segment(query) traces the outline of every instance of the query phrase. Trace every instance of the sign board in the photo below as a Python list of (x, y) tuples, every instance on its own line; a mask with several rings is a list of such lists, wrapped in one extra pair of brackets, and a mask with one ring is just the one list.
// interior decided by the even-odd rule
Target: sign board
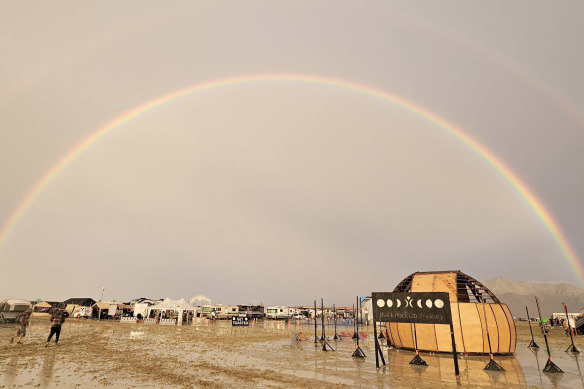
[(249, 321), (247, 317), (241, 317), (237, 316), (239, 317), (232, 317), (232, 326), (249, 326)]
[(376, 355), (376, 365), (379, 369), (378, 355), (381, 355), (384, 364), (383, 355), (377, 339), (377, 335), (376, 322), (382, 322), (405, 323), (414, 323), (413, 327), (416, 351), (416, 356), (412, 362), (419, 357), (417, 348), (416, 323), (433, 324), (444, 324), (449, 325), (450, 329), (455, 375), (459, 377), (459, 370), (449, 297), (448, 292), (372, 292), (372, 302), (374, 322), (374, 332)]
[(113, 304), (109, 306), (108, 312), (108, 316), (115, 316), (116, 314), (117, 309), (117, 305), (115, 304)]
[(449, 294), (446, 292), (372, 292), (372, 301), (374, 320), (378, 322), (420, 323), (431, 324), (450, 324), (451, 320), (451, 314), (449, 300)]

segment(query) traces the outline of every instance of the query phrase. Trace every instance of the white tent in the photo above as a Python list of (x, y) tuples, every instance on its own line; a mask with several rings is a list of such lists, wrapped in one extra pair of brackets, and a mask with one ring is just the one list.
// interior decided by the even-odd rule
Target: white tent
[(183, 312), (188, 311), (196, 312), (197, 308), (186, 302), (185, 299), (175, 300), (169, 299), (171, 298), (166, 298), (160, 303), (153, 305), (148, 308), (148, 316), (150, 316), (150, 312), (155, 311), (165, 311), (170, 310), (178, 314), (179, 319), (178, 324), (182, 324), (182, 320)]

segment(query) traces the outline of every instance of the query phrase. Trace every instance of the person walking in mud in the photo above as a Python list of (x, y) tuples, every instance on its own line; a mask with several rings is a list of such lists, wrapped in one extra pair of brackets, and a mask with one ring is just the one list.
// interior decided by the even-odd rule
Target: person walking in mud
[(30, 321), (30, 316), (32, 312), (32, 308), (28, 308), (24, 313), (23, 315), (22, 315), (18, 318), (17, 329), (16, 333), (14, 337), (12, 337), (10, 342), (13, 343), (15, 338), (18, 338), (17, 342), (18, 344), (22, 344), (22, 340), (26, 335), (26, 329), (29, 325)]
[(57, 345), (59, 340), (62, 325), (65, 320), (65, 313), (64, 306), (60, 305), (55, 309), (51, 312), (51, 316), (50, 320), (52, 323), (51, 330), (46, 342), (45, 347), (48, 347), (50, 341), (53, 335), (55, 335), (55, 345)]

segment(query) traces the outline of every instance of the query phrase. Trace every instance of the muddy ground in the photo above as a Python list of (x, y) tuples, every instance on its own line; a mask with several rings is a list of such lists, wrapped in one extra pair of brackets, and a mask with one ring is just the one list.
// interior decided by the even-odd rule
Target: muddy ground
[[(337, 351), (324, 353), (321, 346), (315, 348), (313, 330), (308, 326), (287, 328), (283, 323), (261, 322), (253, 328), (232, 327), (229, 321), (212, 326), (204, 322), (191, 326), (169, 326), (69, 320), (65, 323), (58, 346), (43, 347), (51, 324), (45, 319), (34, 319), (23, 344), (9, 344), (16, 326), (9, 324), (0, 324), (0, 387), (37, 387), (42, 388), (63, 387), (98, 388), (111, 386), (138, 387), (214, 388), (237, 387), (276, 388), (308, 387), (331, 388), (439, 387), (444, 386), (479, 387), (584, 387), (584, 380), (580, 372), (584, 367), (584, 358), (563, 352), (571, 342), (562, 329), (552, 329), (550, 336), (553, 359), (566, 373), (553, 375), (541, 372), (547, 359), (542, 336), (536, 327), (536, 340), (542, 348), (535, 354), (526, 347), (530, 339), (527, 323), (518, 323), (518, 344), (516, 356), (495, 358), (506, 369), (506, 373), (488, 374), (483, 369), (489, 357), (459, 357), (460, 379), (455, 379), (451, 355), (421, 354), (430, 366), (419, 368), (408, 364), (414, 354), (410, 351), (383, 348), (388, 363), (388, 367), (376, 371), (372, 335), (362, 340), (361, 347), (368, 356), (363, 360), (351, 358), (356, 345), (351, 339), (329, 342)], [(302, 331), (309, 336), (307, 341), (297, 342), (292, 338), (295, 331)], [(584, 351), (584, 336), (575, 338), (577, 347)], [(339, 327), (339, 331), (352, 332), (352, 328)]]

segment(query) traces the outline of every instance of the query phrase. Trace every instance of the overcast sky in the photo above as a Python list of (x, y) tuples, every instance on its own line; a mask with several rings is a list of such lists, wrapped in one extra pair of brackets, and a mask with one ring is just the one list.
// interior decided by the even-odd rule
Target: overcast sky
[[(355, 295), (387, 290), (413, 271), (459, 269), (482, 281), (497, 276), (524, 280), (581, 283), (542, 221), (502, 176), (481, 157), (437, 125), (394, 104), (351, 89), (302, 82), (262, 81), (221, 87), (185, 96), (143, 113), (88, 148), (61, 171), (27, 209), (0, 248), (0, 298), (59, 299), (86, 296), (98, 298), (105, 285), (105, 299), (130, 299), (136, 297), (191, 297), (201, 292), (222, 303), (308, 304), (321, 295), (330, 303), (351, 304)], [(400, 97), (449, 121), (491, 151), (519, 176), (548, 209), (580, 257), (584, 257), (584, 75), (584, 2), (494, 1), (309, 1), (250, 1), (0, 2), (0, 224), (4, 224), (29, 192), (53, 165), (101, 126), (142, 103), (187, 86), (237, 76), (288, 73), (334, 78), (375, 88)]]

